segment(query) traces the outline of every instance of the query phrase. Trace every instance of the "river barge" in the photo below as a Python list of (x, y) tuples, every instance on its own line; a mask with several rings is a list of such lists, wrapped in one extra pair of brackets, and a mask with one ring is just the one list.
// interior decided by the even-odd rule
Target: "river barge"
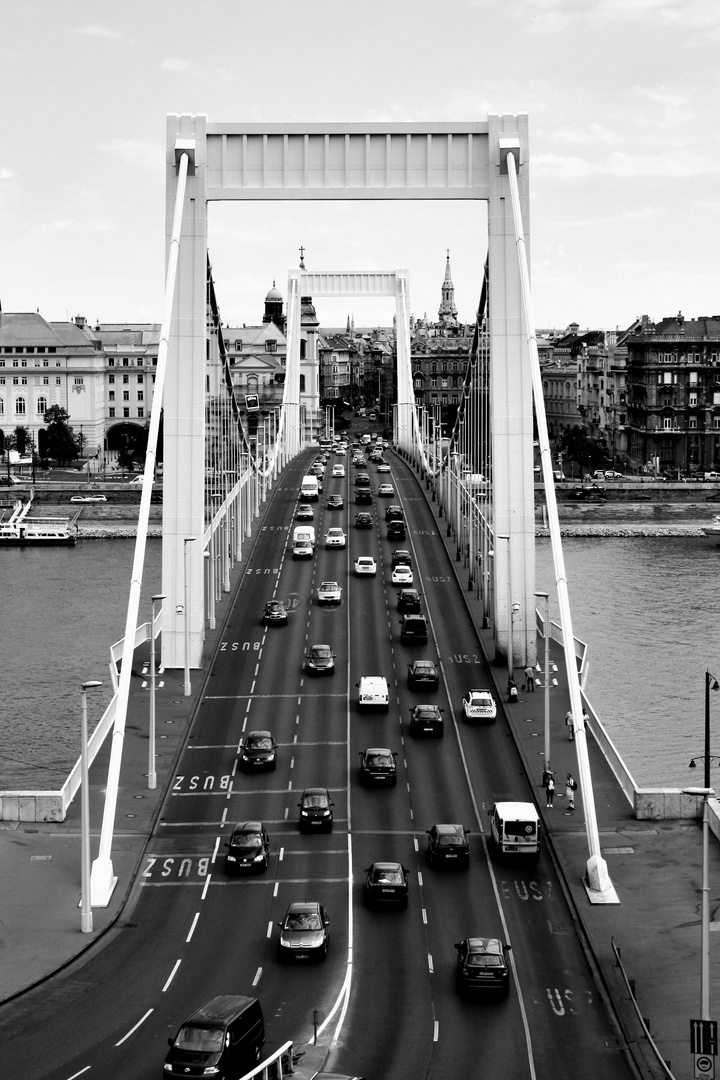
[(8, 519), (0, 518), (0, 547), (15, 546), (72, 546), (76, 544), (77, 533), (74, 527), (79, 513), (71, 517), (49, 516), (30, 516), (32, 498), (25, 502), (20, 500), (16, 501)]

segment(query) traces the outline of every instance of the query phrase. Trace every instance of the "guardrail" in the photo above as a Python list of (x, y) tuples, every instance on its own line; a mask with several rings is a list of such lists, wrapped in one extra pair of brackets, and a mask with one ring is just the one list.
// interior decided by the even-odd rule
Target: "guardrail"
[(256, 1066), (249, 1072), (245, 1073), (239, 1080), (253, 1080), (253, 1078), (260, 1078), (260, 1080), (280, 1080), (284, 1076), (293, 1074), (295, 1070), (295, 1063), (302, 1054), (293, 1055), (293, 1041), (288, 1041), (270, 1057)]
[[(616, 944), (615, 939), (611, 937), (611, 946), (616, 959), (616, 963), (628, 994), (637, 1019), (648, 1042), (656, 1058), (656, 1062), (668, 1080), (675, 1080), (674, 1075), (662, 1057), (660, 1052), (652, 1037), (645, 1021), (642, 1015), (634, 993), (634, 987), (623, 966), (619, 947)], [(628, 1043), (632, 1041), (629, 1035), (625, 1032)]]

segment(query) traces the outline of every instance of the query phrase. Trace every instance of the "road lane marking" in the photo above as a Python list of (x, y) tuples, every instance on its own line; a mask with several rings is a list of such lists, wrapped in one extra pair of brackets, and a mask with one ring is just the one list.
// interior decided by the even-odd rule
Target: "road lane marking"
[(194, 917), (190, 929), (186, 938), (186, 943), (190, 942), (192, 938), (195, 928), (200, 916), (200, 912), (197, 912)]
[(166, 992), (170, 985), (182, 961), (178, 959), (175, 964), (165, 984), (162, 988), (162, 993)]
[[(116, 1047), (122, 1045), (145, 1021), (152, 1013), (154, 1011), (151, 1007), (130, 1030), (126, 1034), (126, 1035), (115, 1044)], [(74, 1074), (74, 1076), (79, 1076), (83, 1072), (87, 1071), (87, 1068), (78, 1073)], [(69, 1080), (73, 1080), (72, 1076)]]

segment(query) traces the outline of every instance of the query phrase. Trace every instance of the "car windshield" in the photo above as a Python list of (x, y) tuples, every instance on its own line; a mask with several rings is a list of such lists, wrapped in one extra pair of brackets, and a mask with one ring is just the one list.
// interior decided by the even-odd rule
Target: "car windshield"
[(188, 1050), (210, 1052), (222, 1050), (224, 1033), (222, 1028), (210, 1027), (195, 1025), (184, 1025), (178, 1034), (175, 1044), (179, 1049)]
[(437, 837), (437, 845), (440, 847), (445, 847), (464, 846), (465, 842), (464, 836), (460, 836), (455, 834), (442, 834)]
[(326, 808), (328, 800), (326, 796), (322, 794), (315, 794), (313, 795), (305, 795), (303, 802), (304, 806), (308, 808)]
[(329, 658), (331, 654), (330, 648), (326, 646), (316, 646), (311, 649), (311, 655), (315, 658)]
[(390, 766), (393, 762), (392, 755), (387, 753), (376, 752), (366, 754), (366, 764), (369, 766)]
[(242, 832), (234, 835), (232, 842), (233, 846), (240, 847), (251, 850), (262, 848), (262, 839), (259, 833), (255, 832), (250, 833)]
[(502, 957), (496, 954), (486, 953), (470, 953), (467, 959), (467, 963), (468, 967), (480, 967), (484, 968), (493, 967), (504, 967), (504, 962)]
[(315, 913), (291, 913), (287, 916), (286, 923), (286, 929), (291, 930), (321, 930), (321, 921), (319, 915)]
[(402, 872), (399, 870), (382, 869), (382, 870), (375, 869), (373, 876), (373, 883), (385, 885), (404, 885), (404, 878)]
[(268, 750), (272, 749), (272, 739), (268, 736), (258, 736), (256, 737), (248, 737), (246, 744), (246, 749), (253, 749)]

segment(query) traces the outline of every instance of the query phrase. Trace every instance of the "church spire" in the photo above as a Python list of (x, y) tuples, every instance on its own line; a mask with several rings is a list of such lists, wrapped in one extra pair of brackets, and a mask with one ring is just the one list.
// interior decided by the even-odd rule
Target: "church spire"
[(457, 310), (454, 300), (454, 287), (451, 276), (449, 248), (446, 255), (446, 262), (445, 275), (441, 291), (441, 304), (439, 310), (439, 321), (442, 325), (454, 327), (458, 326), (457, 317)]

